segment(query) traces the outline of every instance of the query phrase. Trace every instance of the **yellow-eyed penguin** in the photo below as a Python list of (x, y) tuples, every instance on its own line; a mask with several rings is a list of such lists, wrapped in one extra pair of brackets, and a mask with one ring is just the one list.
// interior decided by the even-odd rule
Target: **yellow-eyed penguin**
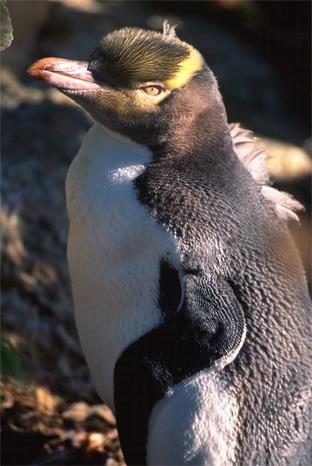
[(70, 223), (68, 254), (78, 329), (82, 346), (96, 387), (103, 400), (115, 411), (122, 449), (128, 464), (243, 466), (311, 465), (310, 446), (312, 349), (311, 330), (311, 304), (302, 267), (287, 227), (287, 221), (296, 217), (300, 204), (287, 195), (269, 187), (263, 153), (257, 151), (247, 132), (236, 125), (229, 126), (215, 77), (199, 52), (176, 36), (174, 30), (166, 24), (163, 33), (127, 28), (112, 32), (103, 38), (87, 63), (48, 57), (38, 61), (29, 68), (30, 74), (46, 81), (80, 104), (95, 120), (69, 170), (66, 185), (67, 201)]

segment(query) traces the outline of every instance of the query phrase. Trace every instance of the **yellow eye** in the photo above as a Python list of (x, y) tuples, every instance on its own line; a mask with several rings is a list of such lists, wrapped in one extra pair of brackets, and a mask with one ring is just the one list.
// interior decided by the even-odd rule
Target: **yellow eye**
[(162, 86), (154, 85), (149, 85), (151, 86), (146, 86), (141, 88), (142, 92), (143, 91), (150, 96), (154, 96), (153, 97), (158, 95), (165, 91), (165, 90)]

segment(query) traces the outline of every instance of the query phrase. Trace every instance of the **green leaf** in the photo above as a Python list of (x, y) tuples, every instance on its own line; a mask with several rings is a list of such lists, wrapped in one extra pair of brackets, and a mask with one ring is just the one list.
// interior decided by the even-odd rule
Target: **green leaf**
[(10, 16), (5, 0), (0, 0), (0, 51), (4, 50), (10, 46), (13, 40), (13, 30), (11, 22)]
[(21, 356), (17, 351), (6, 339), (2, 339), (0, 343), (1, 355), (1, 377), (8, 377), (20, 382), (25, 382), (27, 378), (26, 370)]

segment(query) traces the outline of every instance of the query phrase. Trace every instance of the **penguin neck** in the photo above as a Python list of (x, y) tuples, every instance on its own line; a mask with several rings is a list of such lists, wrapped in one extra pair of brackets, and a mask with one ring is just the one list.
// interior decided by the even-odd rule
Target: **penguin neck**
[(222, 97), (219, 91), (217, 82), (211, 70), (206, 65), (184, 88), (174, 94), (171, 103), (169, 100), (167, 111), (165, 111), (167, 117), (161, 137), (161, 147), (157, 152), (161, 155), (177, 157), (195, 157), (202, 156), (208, 158), (214, 159), (218, 156), (231, 157), (234, 153), (233, 145), (227, 120), (227, 116)]
[(223, 106), (219, 109), (213, 108), (206, 108), (189, 119), (175, 123), (174, 127), (168, 129), (168, 133), (164, 136), (159, 144), (150, 147), (156, 159), (190, 157), (205, 157), (205, 159), (211, 158), (213, 160), (219, 156), (230, 158), (234, 157), (234, 150), (229, 128)]

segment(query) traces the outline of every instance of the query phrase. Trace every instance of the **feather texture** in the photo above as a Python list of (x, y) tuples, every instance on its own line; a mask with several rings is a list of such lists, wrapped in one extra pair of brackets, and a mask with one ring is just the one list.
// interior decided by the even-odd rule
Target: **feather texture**
[(170, 25), (170, 24), (166, 18), (163, 23), (163, 39), (168, 41), (177, 40), (177, 36), (175, 30), (177, 25)]
[(98, 80), (111, 82), (115, 85), (131, 88), (141, 82), (147, 82), (155, 80), (160, 81), (165, 81), (175, 76), (179, 69), (179, 65), (190, 56), (190, 47), (181, 41), (175, 36), (174, 27), (169, 25), (169, 23), (165, 23), (163, 29), (163, 33), (147, 31), (137, 28), (124, 28), (108, 34), (101, 40), (100, 44), (93, 53), (90, 60), (89, 67)]
[(298, 215), (295, 213), (304, 209), (303, 205), (292, 197), (290, 194), (278, 190), (270, 186), (270, 178), (266, 162), (268, 155), (265, 151), (257, 146), (257, 139), (253, 136), (251, 132), (240, 127), (239, 123), (234, 123), (229, 125), (232, 138), (235, 150), (240, 160), (260, 186), (262, 186), (261, 191), (265, 199), (274, 205), (275, 211), (279, 218), (288, 221), (299, 221)]

